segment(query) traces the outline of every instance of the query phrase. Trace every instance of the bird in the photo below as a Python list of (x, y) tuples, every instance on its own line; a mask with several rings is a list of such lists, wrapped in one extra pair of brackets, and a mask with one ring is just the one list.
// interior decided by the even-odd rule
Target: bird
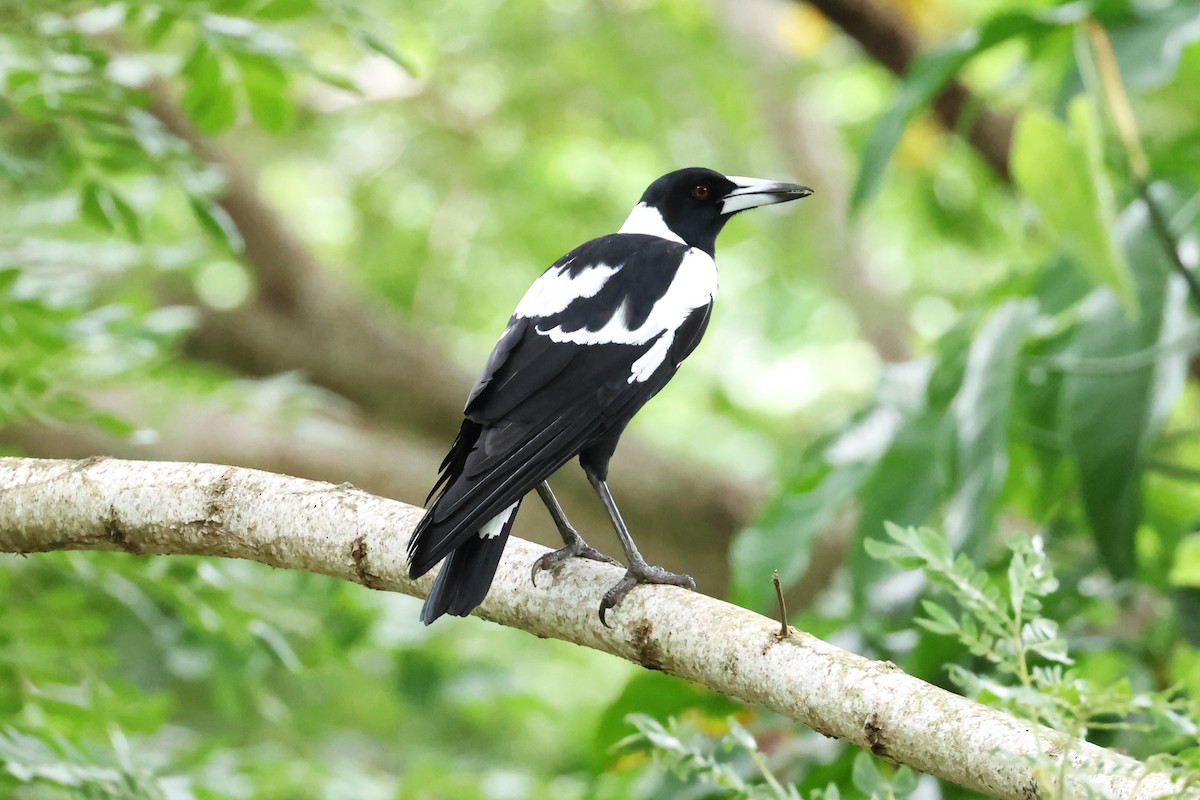
[(565, 544), (534, 562), (530, 578), (572, 557), (621, 564), (587, 544), (569, 521), (547, 481), (553, 474), (575, 457), (607, 512), (627, 559), (627, 573), (601, 598), (599, 621), (609, 627), (607, 616), (636, 584), (666, 584), (695, 589), (693, 578), (646, 563), (630, 534), (607, 485), (609, 462), (628, 423), (644, 404), (661, 390), (700, 341), (709, 322), (718, 280), (714, 257), (717, 236), (731, 217), (747, 209), (805, 198), (813, 190), (797, 184), (722, 174), (708, 168), (692, 167), (669, 172), (651, 183), (617, 232), (588, 241), (561, 257), (536, 279), (521, 298), (467, 398), (461, 426), (426, 500), (427, 508), (407, 546), (409, 576), (415, 580), (443, 561), (419, 616), (427, 626), (445, 614), (466, 616), (485, 599), (524, 496), (536, 490)]

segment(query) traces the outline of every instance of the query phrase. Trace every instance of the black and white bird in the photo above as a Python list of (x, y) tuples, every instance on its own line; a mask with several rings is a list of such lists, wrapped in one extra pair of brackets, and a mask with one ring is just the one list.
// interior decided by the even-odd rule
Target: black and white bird
[(464, 617), (485, 599), (524, 495), (536, 489), (554, 521), (566, 545), (534, 562), (533, 576), (572, 556), (619, 563), (587, 545), (567, 520), (546, 479), (575, 456), (609, 514), (629, 562), (625, 576), (602, 599), (599, 618), (607, 626), (606, 615), (639, 582), (695, 587), (691, 578), (646, 563), (628, 532), (606, 483), (610, 459), (628, 422), (668, 381), (699, 342), (708, 323), (718, 280), (713, 256), (716, 237), (733, 214), (751, 208), (803, 198), (812, 190), (795, 184), (724, 175), (705, 168), (687, 168), (670, 173), (653, 182), (618, 232), (589, 241), (559, 259), (534, 282), (517, 306), (467, 400), (463, 422), (429, 497), (438, 496), (419, 523), (408, 547), (410, 577), (417, 578), (445, 559), (420, 615), (427, 625), (446, 613)]

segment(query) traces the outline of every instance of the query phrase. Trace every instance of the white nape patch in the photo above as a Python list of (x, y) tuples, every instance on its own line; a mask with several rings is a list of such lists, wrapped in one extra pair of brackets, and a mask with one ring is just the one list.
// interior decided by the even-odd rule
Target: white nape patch
[(661, 213), (658, 209), (639, 202), (617, 233), (622, 234), (641, 234), (654, 236), (683, 244), (685, 242), (667, 226)]
[(635, 380), (645, 380), (664, 359), (677, 330), (694, 310), (712, 302), (717, 286), (717, 271), (712, 257), (700, 250), (693, 248), (686, 252), (667, 291), (654, 305), (644, 322), (636, 328), (630, 328), (627, 311), (624, 302), (604, 326), (594, 331), (583, 328), (571, 331), (563, 331), (561, 325), (547, 330), (537, 329), (537, 333), (547, 336), (555, 342), (567, 342), (584, 345), (605, 344), (644, 344), (661, 335), (661, 339), (637, 361), (639, 373), (645, 375)]
[(618, 269), (601, 263), (586, 267), (578, 274), (573, 276), (569, 273), (571, 261), (559, 267), (552, 267), (542, 274), (529, 288), (514, 311), (514, 316), (524, 318), (546, 316), (558, 313), (566, 309), (574, 301), (595, 296)]
[(517, 503), (515, 503), (492, 518), (481, 527), (478, 533), (480, 538), (494, 538), (500, 534), (503, 528), (510, 520), (517, 507)]

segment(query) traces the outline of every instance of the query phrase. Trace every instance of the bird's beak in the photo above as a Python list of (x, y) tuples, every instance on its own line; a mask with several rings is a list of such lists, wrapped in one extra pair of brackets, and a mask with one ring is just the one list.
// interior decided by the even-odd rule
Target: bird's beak
[(736, 188), (727, 194), (722, 201), (721, 214), (730, 215), (751, 208), (790, 201), (805, 197), (813, 193), (812, 189), (800, 185), (761, 179), (735, 176), (727, 176), (729, 180), (736, 184)]

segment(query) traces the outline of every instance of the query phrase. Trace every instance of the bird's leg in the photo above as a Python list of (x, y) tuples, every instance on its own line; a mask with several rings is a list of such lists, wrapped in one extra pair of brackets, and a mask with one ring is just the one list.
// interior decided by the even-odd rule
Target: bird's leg
[(691, 590), (695, 589), (695, 581), (688, 575), (669, 572), (661, 567), (650, 565), (646, 562), (634, 542), (609, 490), (606, 482), (588, 470), (588, 478), (606, 508), (627, 557), (629, 565), (625, 576), (603, 596), (599, 611), (600, 620), (607, 628), (606, 613), (617, 606), (634, 586), (643, 583), (675, 585)]
[(537, 492), (549, 512), (565, 543), (564, 547), (546, 554), (533, 563), (531, 574), (531, 580), (536, 587), (536, 575), (543, 570), (550, 569), (568, 558), (578, 557), (620, 565), (619, 561), (602, 553), (588, 545), (568, 521), (564, 511), (552, 491), (547, 481), (543, 481), (537, 485)]

